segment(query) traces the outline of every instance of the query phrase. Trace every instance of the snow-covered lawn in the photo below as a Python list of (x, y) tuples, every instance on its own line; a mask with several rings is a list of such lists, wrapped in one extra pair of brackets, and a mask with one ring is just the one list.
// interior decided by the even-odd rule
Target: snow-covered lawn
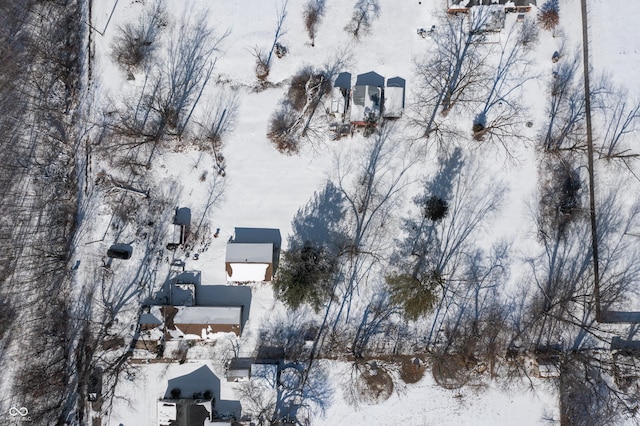
[[(329, 0), (315, 39), (315, 47), (311, 47), (303, 24), (303, 1), (289, 1), (282, 40), (289, 53), (282, 58), (274, 58), (267, 88), (260, 89), (255, 74), (254, 48), (271, 48), (279, 2), (268, 0), (210, 2), (205, 0), (165, 0), (168, 25), (160, 37), (163, 44), (182, 19), (206, 16), (216, 35), (228, 34), (221, 42), (213, 74), (199, 101), (204, 107), (225, 94), (234, 93), (240, 101), (233, 132), (224, 138), (222, 150), (225, 166), (224, 193), (208, 212), (205, 207), (216, 171), (211, 155), (187, 145), (175, 152), (157, 151), (146, 180), (153, 183), (152, 193), (164, 195), (176, 207), (190, 207), (193, 227), (203, 221), (211, 234), (219, 228), (219, 235), (198, 246), (198, 257), (180, 255), (187, 271), (200, 271), (202, 286), (226, 285), (225, 248), (236, 227), (278, 228), (282, 236), (282, 249), (286, 249), (293, 216), (336, 172), (337, 162), (359, 157), (373, 142), (359, 134), (334, 141), (328, 136), (314, 145), (306, 144), (297, 155), (286, 156), (276, 150), (266, 135), (270, 119), (287, 90), (288, 79), (306, 64), (319, 68), (342, 55), (352, 75), (374, 71), (386, 77), (399, 76), (407, 80), (406, 103), (408, 107), (418, 96), (414, 60), (424, 54), (432, 40), (418, 36), (416, 30), (437, 24), (445, 2), (380, 0), (380, 18), (373, 21), (371, 31), (356, 41), (343, 30), (352, 15), (353, 2)], [(522, 88), (532, 125), (523, 129), (523, 137), (507, 157), (498, 147), (486, 149), (470, 142), (467, 155), (479, 169), (476, 190), (506, 185), (505, 197), (495, 216), (478, 233), (477, 247), (488, 250), (501, 240), (511, 244), (510, 292), (515, 291), (530, 270), (524, 259), (540, 252), (534, 214), (538, 197), (538, 159), (531, 140), (546, 123), (546, 83), (552, 69), (551, 55), (565, 42), (567, 53), (580, 48), (581, 38), (579, 0), (562, 1), (560, 22), (565, 39), (541, 31), (539, 41), (531, 49), (533, 73), (538, 76)], [(330, 372), (329, 382), (335, 393), (326, 413), (313, 418), (312, 425), (378, 425), (399, 424), (422, 425), (538, 425), (546, 419), (558, 419), (558, 399), (550, 383), (535, 381), (535, 392), (516, 386), (506, 390), (495, 383), (449, 391), (436, 385), (428, 370), (420, 382), (406, 386), (399, 380), (391, 397), (381, 404), (355, 407), (344, 402), (341, 388), (348, 365), (337, 361), (323, 361)], [(217, 378), (220, 403), (235, 407), (234, 385), (227, 384), (217, 346), (191, 348), (186, 364), (138, 364), (135, 380), (121, 380), (106, 424), (117, 425), (157, 424), (156, 401), (168, 392), (168, 381), (204, 368)], [(93, 90), (99, 102), (93, 105), (96, 122), (107, 109), (120, 105), (145, 84), (143, 72), (136, 72), (130, 81), (111, 56), (111, 42), (121, 24), (135, 22), (152, 1), (93, 1), (92, 25), (104, 34), (94, 33), (95, 50)], [(640, 47), (633, 30), (640, 6), (631, 0), (612, 8), (603, 0), (590, 0), (592, 64), (596, 71), (609, 71), (615, 82), (637, 91), (637, 84), (628, 82), (640, 64)], [(113, 230), (110, 226), (111, 214), (98, 206), (89, 207), (81, 236), (87, 248), (78, 255), (82, 262), (79, 273), (90, 279), (94, 268), (99, 267), (102, 254), (117, 235), (133, 235), (133, 230)], [(112, 269), (126, 305), (119, 320), (126, 325), (137, 313), (136, 299), (151, 295), (161, 287), (169, 273), (168, 252), (151, 267), (149, 294), (137, 295), (132, 279), (141, 260), (134, 242), (134, 257), (127, 264), (114, 259)], [(241, 340), (240, 355), (251, 356), (261, 325), (284, 311), (267, 284), (251, 285), (250, 314)], [(418, 183), (436, 171), (436, 154), (423, 155), (409, 174), (403, 204), (395, 207), (401, 216), (408, 211)], [(398, 124), (398, 144), (408, 143), (415, 132), (407, 127), (409, 107)], [(103, 159), (92, 164), (93, 180), (102, 170), (110, 174), (112, 165)], [(158, 233), (161, 248), (169, 241), (171, 218), (165, 215), (164, 232)], [(152, 69), (168, 59), (162, 47)], [(506, 26), (518, 25), (515, 14), (508, 14)], [(463, 127), (471, 133), (472, 113)], [(200, 108), (194, 112), (194, 122), (199, 119)]]

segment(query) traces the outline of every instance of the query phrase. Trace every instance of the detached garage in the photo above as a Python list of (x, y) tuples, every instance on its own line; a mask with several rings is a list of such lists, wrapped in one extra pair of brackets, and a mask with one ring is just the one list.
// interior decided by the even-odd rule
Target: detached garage
[(228, 282), (242, 282), (271, 281), (273, 276), (273, 266), (274, 248), (272, 243), (238, 243), (230, 241), (227, 245), (226, 252), (226, 260), (225, 264)]

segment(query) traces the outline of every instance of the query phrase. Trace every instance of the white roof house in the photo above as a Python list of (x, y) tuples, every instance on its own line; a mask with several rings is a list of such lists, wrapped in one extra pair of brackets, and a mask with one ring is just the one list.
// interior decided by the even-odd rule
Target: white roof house
[(225, 263), (228, 282), (268, 281), (272, 280), (273, 272), (273, 265), (274, 249), (272, 243), (238, 243), (230, 241), (227, 245)]

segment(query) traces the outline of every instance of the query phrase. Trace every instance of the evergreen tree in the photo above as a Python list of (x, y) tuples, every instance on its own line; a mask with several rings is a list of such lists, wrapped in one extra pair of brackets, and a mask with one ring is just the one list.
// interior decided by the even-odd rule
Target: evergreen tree
[(333, 295), (333, 279), (336, 267), (335, 257), (326, 252), (326, 248), (307, 240), (301, 247), (293, 247), (284, 254), (279, 268), (279, 272), (273, 284), (277, 297), (291, 308), (296, 309), (302, 304), (307, 303), (317, 312), (321, 307)]

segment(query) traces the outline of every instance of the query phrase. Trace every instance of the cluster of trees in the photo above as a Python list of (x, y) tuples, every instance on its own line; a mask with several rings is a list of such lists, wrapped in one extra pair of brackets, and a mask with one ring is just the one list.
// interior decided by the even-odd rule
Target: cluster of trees
[(0, 66), (0, 109), (2, 172), (0, 177), (2, 206), (0, 257), (0, 301), (3, 311), (0, 335), (2, 350), (0, 365), (3, 371), (2, 391), (5, 396), (0, 403), (0, 411), (7, 414), (11, 406), (27, 406), (32, 421), (39, 424), (72, 422), (76, 417), (78, 378), (74, 362), (78, 355), (75, 344), (81, 326), (75, 318), (76, 307), (70, 299), (71, 282), (67, 267), (73, 247), (73, 236), (76, 228), (77, 198), (76, 128), (78, 121), (77, 109), (82, 66), (80, 51), (87, 30), (83, 22), (85, 11), (81, 2), (38, 2), (10, 0), (0, 4), (0, 36), (5, 57)]
[[(508, 152), (527, 120), (522, 102), (522, 88), (533, 76), (529, 71), (528, 49), (536, 41), (538, 28), (532, 20), (528, 19), (520, 26), (510, 28), (504, 38), (498, 43), (486, 43), (485, 25), (490, 21), (489, 11), (462, 16), (442, 16), (439, 24), (431, 36), (435, 42), (430, 53), (416, 62), (419, 90), (413, 120), (420, 130), (422, 136), (436, 141), (440, 147), (452, 138), (457, 139), (461, 136), (451, 120), (446, 120), (450, 113), (459, 113), (475, 112), (475, 117), (470, 126), (475, 139), (499, 144)], [(496, 64), (492, 58), (498, 58)]]

